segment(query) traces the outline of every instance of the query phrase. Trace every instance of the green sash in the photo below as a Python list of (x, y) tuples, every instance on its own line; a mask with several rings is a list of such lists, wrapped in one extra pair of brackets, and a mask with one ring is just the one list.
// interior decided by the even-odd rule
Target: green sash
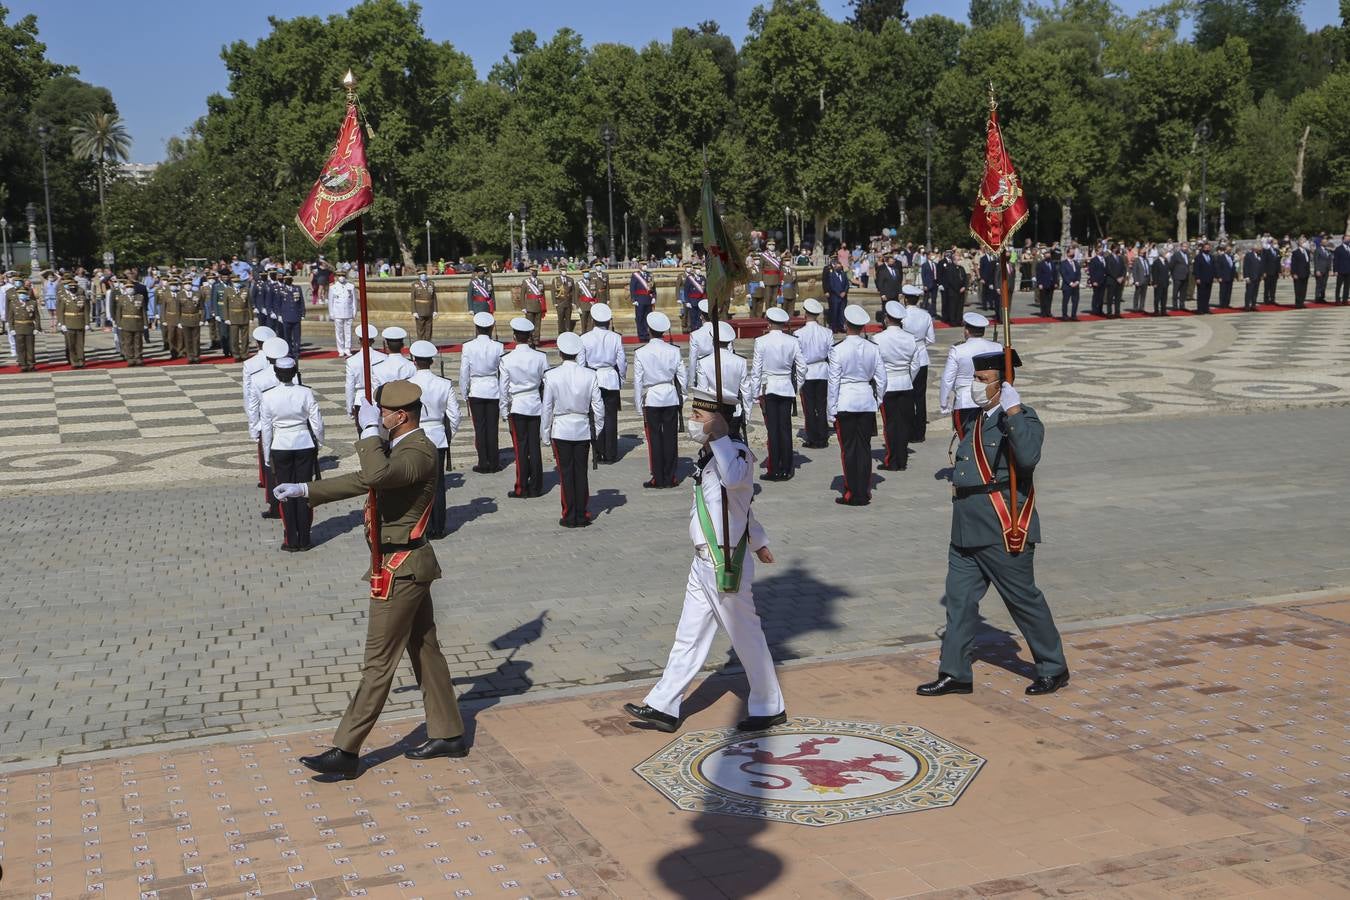
[[(726, 593), (735, 593), (739, 591), (745, 555), (748, 544), (748, 524), (745, 532), (741, 537), (733, 552), (731, 562), (727, 561), (706, 504), (702, 483), (695, 490), (696, 507), (700, 528), (714, 563), (719, 591)], [(725, 491), (723, 491), (723, 503), (726, 503)]]

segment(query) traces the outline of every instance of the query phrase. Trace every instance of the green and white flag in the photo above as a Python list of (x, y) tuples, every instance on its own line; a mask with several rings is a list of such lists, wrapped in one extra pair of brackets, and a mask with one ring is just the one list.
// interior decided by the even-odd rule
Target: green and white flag
[(744, 258), (734, 244), (725, 225), (717, 211), (710, 174), (705, 167), (703, 175), (702, 196), (703, 240), (706, 258), (706, 293), (710, 306), (728, 303), (731, 295), (733, 283), (738, 280), (745, 280), (748, 276)]

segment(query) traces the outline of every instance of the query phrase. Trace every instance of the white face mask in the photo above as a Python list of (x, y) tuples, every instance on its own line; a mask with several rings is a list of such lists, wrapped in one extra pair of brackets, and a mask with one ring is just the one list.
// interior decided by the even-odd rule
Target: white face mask
[(971, 386), (971, 392), (973, 401), (983, 410), (989, 410), (995, 407), (998, 403), (998, 395), (1001, 388), (996, 390), (991, 400), (988, 394), (989, 385), (983, 382), (978, 381), (974, 381)]
[(421, 275), (420, 277), (420, 281), (425, 283), (428, 279), (426, 275)]
[(708, 440), (708, 435), (705, 426), (702, 422), (690, 419), (686, 424), (686, 432), (689, 438), (696, 443), (702, 445), (706, 444)]
[(339, 278), (339, 283), (344, 284), (346, 284), (347, 280), (345, 276)]

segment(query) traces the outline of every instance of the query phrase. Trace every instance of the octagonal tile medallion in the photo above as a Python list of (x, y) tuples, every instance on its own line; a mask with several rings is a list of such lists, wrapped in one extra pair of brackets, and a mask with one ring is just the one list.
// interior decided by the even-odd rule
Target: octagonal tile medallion
[(730, 728), (686, 733), (634, 768), (635, 772), (682, 809), (820, 826), (953, 805), (986, 760), (916, 725), (849, 722), (796, 716), (768, 732), (745, 734)]

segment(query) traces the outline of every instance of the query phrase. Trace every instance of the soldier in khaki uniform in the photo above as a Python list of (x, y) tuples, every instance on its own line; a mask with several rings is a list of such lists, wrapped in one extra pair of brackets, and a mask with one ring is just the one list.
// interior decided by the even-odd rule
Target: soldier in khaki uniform
[(795, 316), (795, 305), (797, 298), (797, 275), (796, 266), (793, 260), (785, 255), (783, 259), (781, 290), (781, 307), (788, 312), (789, 317)]
[[(383, 586), (372, 585), (365, 656), (360, 684), (334, 736), (332, 749), (300, 760), (313, 771), (353, 778), (360, 772), (359, 752), (385, 703), (402, 654), (406, 648), (423, 692), (429, 740), (404, 754), (411, 759), (467, 756), (468, 748), (463, 737), (463, 724), (446, 662), (437, 640), (431, 583), (442, 576), (433, 548), (425, 538), (437, 488), (438, 449), (420, 428), (421, 388), (409, 381), (397, 380), (381, 385), (374, 404), (363, 401), (357, 417), (362, 436), (355, 445), (361, 470), (323, 481), (278, 485), (274, 492), (279, 501), (307, 497), (311, 506), (364, 495), (374, 488), (380, 526)], [(380, 436), (380, 429), (388, 431), (389, 447)]]
[(249, 299), (246, 292), (239, 290), (236, 276), (232, 273), (225, 277), (220, 304), (224, 317), (224, 325), (228, 330), (228, 343), (235, 361), (242, 361), (248, 357), (249, 342), (246, 332), (251, 324)]
[(579, 325), (580, 332), (584, 333), (592, 329), (593, 325), (591, 310), (596, 301), (595, 292), (595, 280), (591, 272), (581, 274), (575, 281), (576, 291), (575, 297), (580, 310)]
[(564, 269), (559, 271), (555, 277), (552, 284), (555, 314), (557, 318), (558, 334), (573, 330), (573, 300), (576, 289), (576, 284), (571, 274)]
[(434, 282), (433, 284), (425, 270), (419, 273), (418, 279), (411, 288), (411, 311), (414, 321), (414, 332), (417, 340), (432, 341), (433, 321), (438, 314), (437, 297)]
[(176, 274), (171, 273), (167, 278), (161, 279), (157, 294), (159, 308), (162, 340), (171, 360), (179, 358), (182, 354), (182, 340), (179, 328), (180, 307), (181, 303), (179, 279)]
[(36, 369), (35, 354), (35, 335), (41, 327), (40, 304), (26, 282), (11, 290), (8, 297), (6, 315), (6, 325), (9, 331), (15, 338), (15, 347), (18, 365), (21, 372), (32, 372)]
[(198, 363), (200, 359), (200, 336), (204, 303), (201, 293), (192, 290), (190, 282), (185, 280), (178, 296), (179, 301), (178, 312), (178, 330), (180, 337), (180, 350), (186, 354), (189, 363)]
[(531, 332), (530, 345), (537, 346), (542, 327), (542, 319), (547, 310), (547, 304), (544, 285), (539, 276), (539, 267), (537, 263), (531, 263), (527, 276), (522, 283), (522, 309), (524, 313), (524, 317), (530, 321), (533, 327)]
[(128, 280), (123, 283), (114, 300), (114, 319), (119, 332), (122, 354), (129, 367), (137, 367), (143, 365), (143, 334), (147, 319), (146, 300), (134, 290), (132, 281)]
[(74, 369), (84, 368), (85, 363), (85, 337), (88, 303), (78, 286), (72, 277), (67, 277), (59, 291), (55, 316), (60, 330), (64, 336), (67, 361)]

